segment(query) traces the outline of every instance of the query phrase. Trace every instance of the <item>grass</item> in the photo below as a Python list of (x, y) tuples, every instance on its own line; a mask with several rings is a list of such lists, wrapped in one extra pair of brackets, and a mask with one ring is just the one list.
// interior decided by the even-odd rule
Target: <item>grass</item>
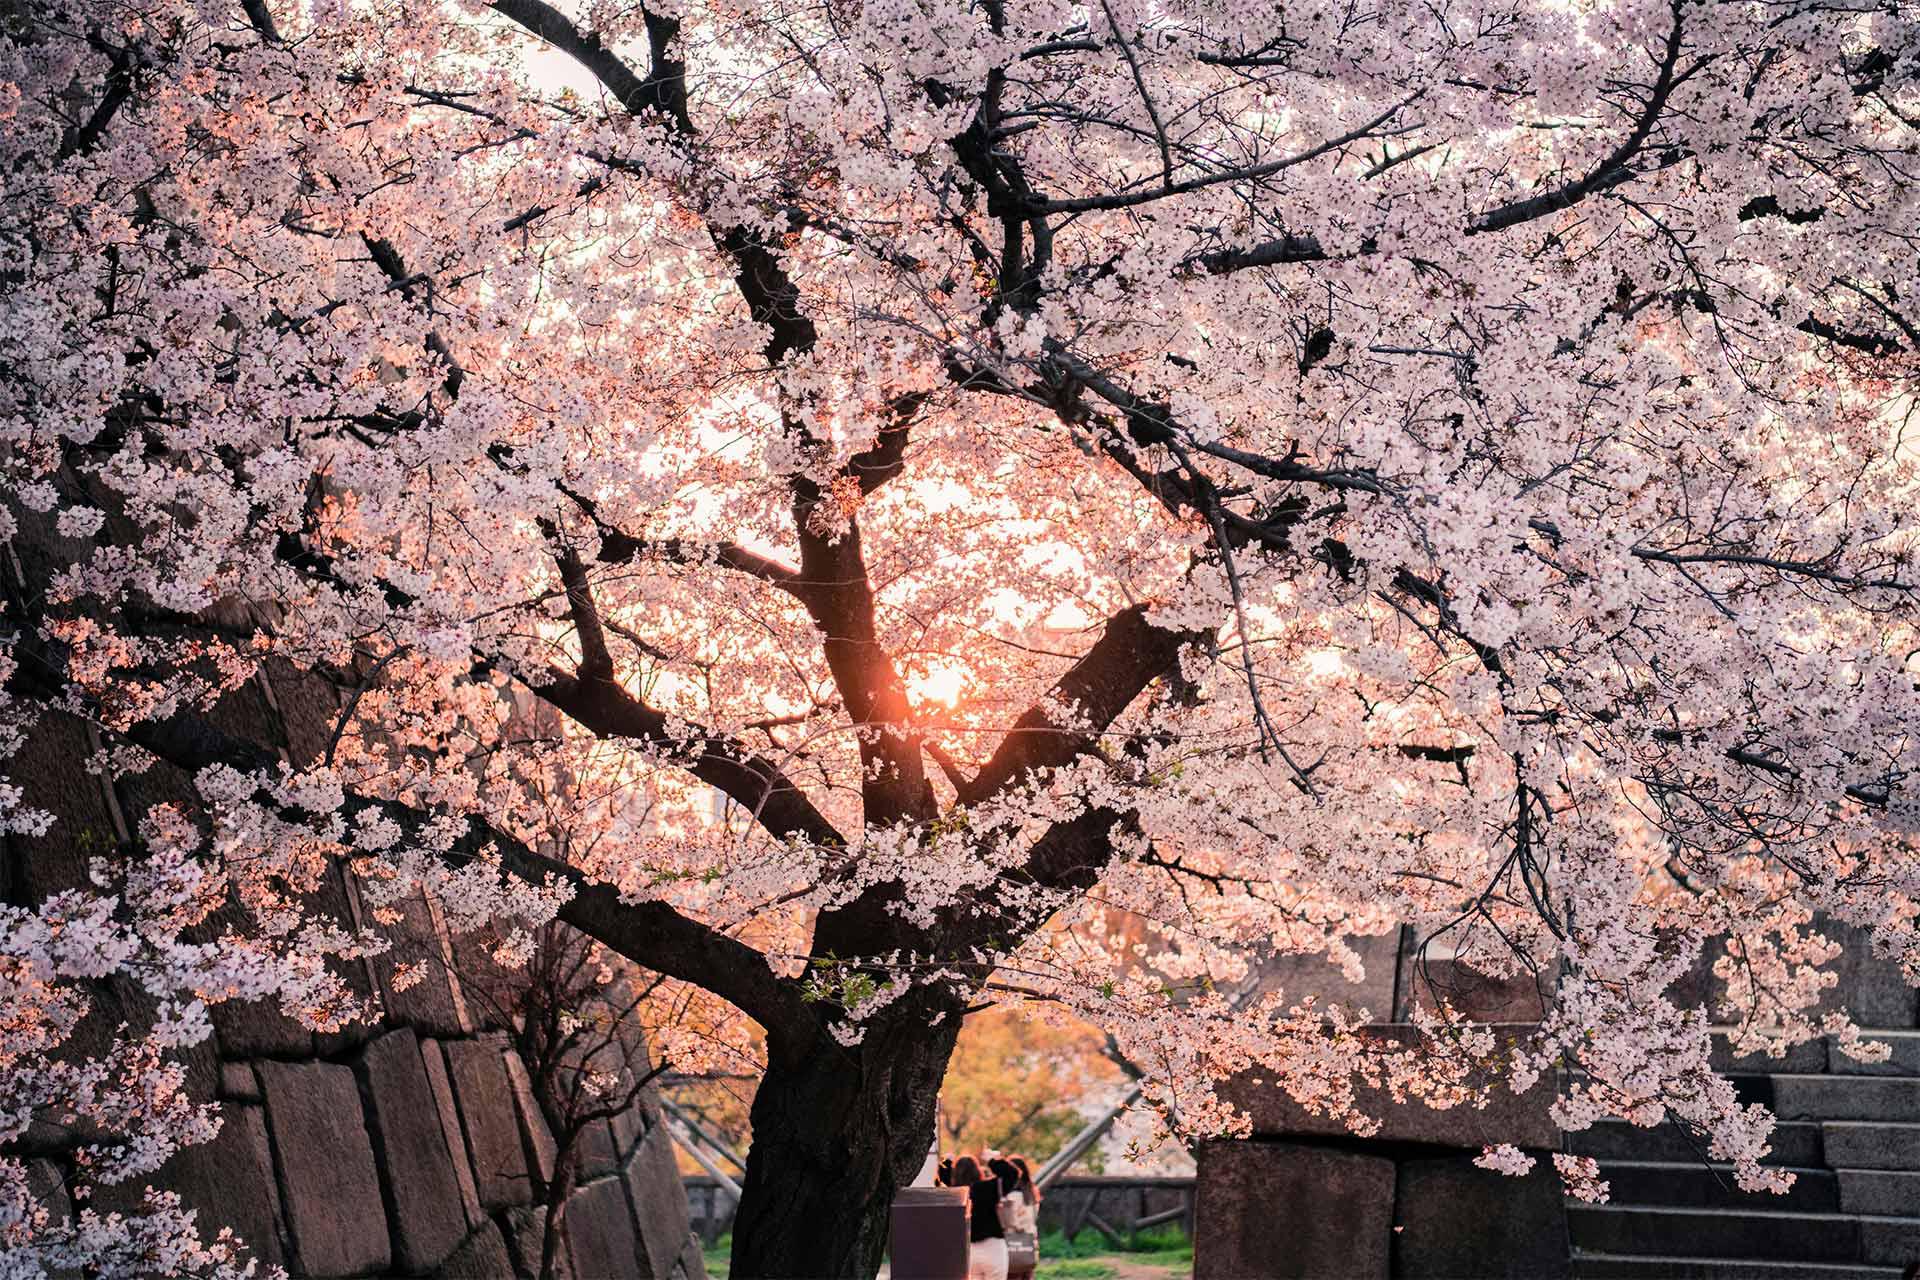
[(1041, 1237), (1039, 1252), (1042, 1259), (1074, 1260), (1121, 1256), (1129, 1261), (1150, 1265), (1191, 1265), (1193, 1246), (1183, 1232), (1174, 1228), (1142, 1233), (1128, 1246), (1116, 1246), (1102, 1233), (1093, 1227), (1084, 1227), (1071, 1242), (1057, 1230), (1050, 1230)]
[[(1040, 1240), (1040, 1263), (1034, 1280), (1110, 1280), (1118, 1273), (1117, 1261), (1137, 1266), (1159, 1267), (1190, 1274), (1193, 1260), (1193, 1245), (1182, 1232), (1172, 1229), (1141, 1234), (1129, 1248), (1118, 1248), (1095, 1228), (1084, 1228), (1071, 1242), (1056, 1230), (1045, 1233)], [(710, 1280), (727, 1280), (732, 1240), (729, 1232), (703, 1251), (706, 1268)]]
[(721, 1234), (712, 1245), (703, 1246), (703, 1256), (708, 1280), (727, 1280), (729, 1271), (732, 1242), (731, 1232)]
[(1191, 1274), (1194, 1248), (1182, 1231), (1174, 1230), (1142, 1233), (1127, 1247), (1116, 1246), (1099, 1230), (1085, 1227), (1071, 1242), (1057, 1231), (1048, 1231), (1040, 1241), (1040, 1263), (1035, 1280), (1112, 1280), (1119, 1272), (1119, 1266), (1164, 1268), (1175, 1274)]
[(1108, 1280), (1117, 1274), (1112, 1263), (1096, 1258), (1078, 1258), (1051, 1262), (1044, 1260), (1036, 1270), (1036, 1280)]

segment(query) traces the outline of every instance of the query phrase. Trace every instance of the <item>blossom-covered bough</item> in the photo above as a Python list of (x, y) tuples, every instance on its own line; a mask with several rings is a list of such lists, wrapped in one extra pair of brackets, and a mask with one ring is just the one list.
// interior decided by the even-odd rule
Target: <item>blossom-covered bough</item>
[[(1863, 927), (1917, 979), (1914, 389), (1920, 349), (1920, 14), (1895, 0), (1480, 0), (1279, 5), (1192, 0), (396, 4), (385, 0), (18, 0), (0, 9), (0, 420), (6, 527), (5, 716), (12, 748), (61, 718), (94, 726), (97, 771), (191, 774), (199, 804), (154, 804), (93, 865), (92, 887), (0, 907), (0, 1139), (51, 1116), (82, 1134), (89, 1177), (138, 1180), (215, 1124), (178, 1065), (219, 1001), (269, 999), (316, 1028), (364, 1014), (336, 965), (382, 946), (378, 905), (425, 887), (458, 929), (518, 921), (514, 953), (555, 915), (631, 961), (736, 1009), (737, 1051), (765, 1054), (733, 1264), (739, 1276), (872, 1274), (892, 1189), (918, 1169), (959, 1020), (982, 1001), (1077, 1013), (1110, 1030), (1177, 1134), (1234, 1130), (1211, 1082), (1245, 1068), (1365, 1131), (1357, 1085), (1455, 1106), (1570, 1065), (1558, 1118), (1684, 1122), (1757, 1188), (1771, 1120), (1709, 1071), (1707, 1017), (1669, 994), (1712, 937), (1741, 1046), (1857, 1033), (1820, 1003), (1833, 951), (1814, 914)], [(1546, 1021), (1517, 1046), (1435, 1010), (1425, 1045), (1387, 1048), (1354, 1030), (1372, 1015), (1250, 985), (1262, 953), (1327, 954), (1405, 921), (1490, 973), (1538, 972), (1554, 989)], [(17, 1160), (0, 1159), (8, 1266), (213, 1271), (238, 1265), (210, 1222), (47, 1213)], [(331, 682), (341, 705), (325, 750), (295, 761), (219, 726), (219, 699), (268, 667)], [(137, 983), (155, 1011), (101, 1053), (70, 1051), (95, 983)], [(343, 860), (377, 909), (364, 931), (305, 900)], [(12, 787), (0, 819), (16, 839), (72, 840)]]

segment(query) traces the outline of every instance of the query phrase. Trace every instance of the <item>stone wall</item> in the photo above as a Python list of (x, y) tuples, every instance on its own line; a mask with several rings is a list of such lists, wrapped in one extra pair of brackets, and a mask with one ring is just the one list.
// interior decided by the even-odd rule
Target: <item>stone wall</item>
[[(1340, 1277), (1344, 1280), (1423, 1280), (1466, 1276), (1550, 1280), (1569, 1275), (1566, 1214), (1550, 1158), (1560, 1139), (1546, 1112), (1557, 1082), (1545, 1078), (1524, 1096), (1497, 1090), (1486, 1109), (1433, 1110), (1417, 1102), (1397, 1104), (1380, 1092), (1358, 1091), (1361, 1108), (1382, 1122), (1376, 1135), (1358, 1139), (1331, 1117), (1309, 1114), (1275, 1086), (1245, 1076), (1223, 1085), (1222, 1094), (1252, 1117), (1253, 1139), (1202, 1143), (1196, 1152), (1196, 1280), (1260, 1277)], [(1471, 1161), (1492, 1141), (1509, 1141), (1536, 1158), (1535, 1169), (1522, 1179), (1478, 1169)], [(1413, 1037), (1411, 1025), (1375, 1024), (1373, 1033), (1386, 1038)]]
[[(191, 1051), (188, 1086), (196, 1098), (220, 1098), (225, 1125), (215, 1142), (182, 1150), (150, 1180), (197, 1210), (206, 1234), (230, 1225), (257, 1257), (303, 1277), (421, 1275), (472, 1278), (539, 1274), (547, 1176), (553, 1173), (556, 1143), (530, 1089), (527, 1066), (508, 1041), (497, 990), (514, 979), (492, 967), (485, 950), (451, 938), (433, 902), (420, 898), (404, 905), (392, 952), (346, 966), (341, 976), (381, 1008), (379, 1021), (317, 1036), (267, 1005), (232, 1003), (213, 1007), (214, 1038)], [(667, 1130), (651, 1095), (643, 1094), (631, 1109), (582, 1131), (579, 1184), (566, 1203), (568, 1246), (557, 1259), (564, 1276), (696, 1280), (704, 1274)], [(167, 801), (194, 807), (190, 778), (163, 765), (116, 782), (83, 767), (101, 743), (82, 721), (49, 714), (6, 770), (31, 803), (58, 819), (47, 836), (10, 838), (0, 848), (0, 900), (27, 906), (85, 882), (88, 858), (125, 845), (149, 806)], [(328, 685), (282, 670), (233, 691), (208, 715), (219, 727), (298, 760), (313, 759), (327, 743), (340, 705)], [(37, 1123), (15, 1152), (30, 1157), (33, 1182), (57, 1211), (71, 1211), (71, 1150), (82, 1136)], [(104, 984), (70, 1045), (76, 1056), (98, 1050), (122, 1020), (139, 1024), (149, 1013), (126, 989)], [(0, 555), (0, 569), (25, 591), (60, 557), (45, 533)], [(360, 925), (366, 915), (353, 877), (335, 866), (313, 903), (318, 910)], [(92, 1200), (103, 1211), (137, 1209), (136, 1189), (101, 1186)], [(236, 920), (215, 917), (190, 935), (211, 941)], [(414, 985), (394, 981), (397, 965), (417, 963), (427, 976)], [(643, 1067), (644, 1046), (633, 1045), (626, 1059)]]
[[(499, 1035), (431, 1039), (407, 1027), (387, 1027), (358, 1047), (326, 1057), (227, 1059), (217, 1065), (224, 1126), (214, 1143), (183, 1150), (151, 1180), (178, 1193), (210, 1224), (233, 1226), (263, 1261), (282, 1264), (295, 1276), (428, 1275), (477, 1278), (540, 1274), (546, 1178), (553, 1173), (554, 1141), (527, 1086), (522, 1062)], [(705, 1273), (691, 1233), (670, 1142), (655, 1107), (643, 1104), (587, 1131), (578, 1186), (567, 1205), (563, 1275), (696, 1280)], [(132, 1192), (102, 1187), (94, 1199), (105, 1210), (134, 1208)], [(45, 1161), (43, 1178), (58, 1178), (58, 1166)]]
[[(396, 1276), (503, 1277), (541, 1274), (545, 1177), (553, 1172), (554, 1141), (526, 1086), (523, 1063), (497, 1034), (438, 1039), (390, 1025), (357, 1047), (323, 1057), (200, 1060), (215, 1076), (225, 1124), (213, 1143), (181, 1150), (150, 1182), (178, 1193), (207, 1226), (229, 1226), (248, 1243), (253, 1256), (303, 1277)], [(697, 1242), (691, 1234), (670, 1141), (656, 1107), (644, 1103), (609, 1121), (596, 1122), (585, 1135), (580, 1180), (566, 1211), (568, 1246), (560, 1255), (562, 1274), (580, 1277), (633, 1277), (637, 1280), (700, 1280), (704, 1273)], [(58, 1209), (68, 1209), (67, 1170), (56, 1156), (33, 1160), (34, 1181)], [(138, 1208), (132, 1188), (101, 1187), (94, 1192), (94, 1206), (107, 1213)]]
[[(1564, 1141), (1546, 1113), (1558, 1082), (1545, 1078), (1524, 1097), (1498, 1090), (1488, 1109), (1439, 1111), (1362, 1096), (1362, 1108), (1383, 1120), (1378, 1135), (1361, 1140), (1327, 1117), (1309, 1115), (1274, 1086), (1243, 1077), (1221, 1091), (1252, 1117), (1252, 1139), (1202, 1144), (1197, 1153), (1196, 1280), (1261, 1277), (1338, 1277), (1342, 1280), (1414, 1280), (1429, 1277), (1565, 1277), (1574, 1268), (1580, 1215), (1601, 1211), (1567, 1206), (1549, 1157)], [(1269, 968), (1267, 979), (1296, 997), (1310, 993), (1395, 1020), (1374, 1026), (1379, 1035), (1412, 1035), (1404, 1021), (1412, 1009), (1442, 994), (1469, 1018), (1520, 1032), (1543, 1015), (1552, 975), (1490, 981), (1441, 954), (1417, 955), (1408, 931), (1358, 943), (1368, 974), (1355, 985), (1317, 959), (1285, 961)], [(1896, 1062), (1876, 1069), (1842, 1065), (1839, 1070), (1909, 1073), (1920, 1070), (1920, 1042), (1908, 1044), (1920, 1019), (1920, 996), (1891, 962), (1873, 957), (1865, 933), (1828, 923), (1821, 927), (1847, 946), (1830, 1004), (1847, 1008), (1862, 1026), (1890, 1031)], [(1746, 1098), (1779, 1107), (1785, 1144), (1811, 1125), (1793, 1123), (1811, 1102), (1860, 1085), (1802, 1073), (1774, 1079), (1739, 1073), (1828, 1071), (1826, 1045), (1803, 1046), (1790, 1062), (1729, 1058), (1722, 1042), (1716, 1050), (1718, 1069), (1734, 1072)], [(1631, 1159), (1642, 1173), (1663, 1133), (1598, 1125), (1586, 1138), (1598, 1155)], [(1516, 1180), (1472, 1165), (1483, 1143), (1509, 1141), (1536, 1158), (1532, 1173)], [(1724, 992), (1704, 958), (1673, 992), (1683, 1004), (1709, 1003)], [(1837, 1128), (1878, 1141), (1889, 1119), (1850, 1094), (1852, 1122)], [(1724, 1170), (1706, 1170), (1696, 1149), (1664, 1156), (1714, 1187), (1728, 1181)], [(1834, 1157), (1876, 1170), (1907, 1167), (1871, 1152)], [(1660, 1187), (1639, 1196), (1656, 1204), (1648, 1216), (1671, 1215)], [(1793, 1162), (1820, 1164), (1818, 1157), (1801, 1153)], [(1622, 1218), (1627, 1207), (1604, 1211)]]

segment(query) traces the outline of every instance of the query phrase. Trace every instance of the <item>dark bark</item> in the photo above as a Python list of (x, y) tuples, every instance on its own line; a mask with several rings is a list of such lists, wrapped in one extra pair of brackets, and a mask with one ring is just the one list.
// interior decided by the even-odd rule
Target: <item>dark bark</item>
[(579, 1159), (578, 1128), (562, 1131), (554, 1176), (547, 1186), (544, 1208), (545, 1212), (540, 1269), (541, 1280), (558, 1280), (564, 1273), (561, 1261), (561, 1251), (565, 1244), (567, 1206), (576, 1184)]
[(935, 1104), (960, 1027), (962, 1009), (953, 995), (930, 994), (897, 1004), (870, 1026), (864, 1043), (845, 1048), (823, 1035), (801, 1054), (772, 1054), (750, 1113), (753, 1133), (740, 1205), (735, 1218), (731, 1275), (740, 1280), (874, 1276), (885, 1257), (893, 1192), (913, 1179), (933, 1141)]

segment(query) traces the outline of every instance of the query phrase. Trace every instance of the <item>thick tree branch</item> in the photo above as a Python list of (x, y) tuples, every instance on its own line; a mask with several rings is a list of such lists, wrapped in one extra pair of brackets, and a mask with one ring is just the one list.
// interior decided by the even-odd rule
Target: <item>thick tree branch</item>
[(493, 0), (491, 8), (573, 58), (609, 91), (627, 113), (637, 116), (652, 111), (669, 117), (684, 130), (687, 126), (684, 64), (667, 56), (671, 41), (677, 37), (677, 23), (646, 13), (652, 65), (648, 75), (640, 76), (594, 34), (580, 31), (569, 18), (542, 0)]
[[(1091, 748), (1092, 744), (1153, 680), (1169, 670), (1185, 646), (1204, 642), (1211, 633), (1203, 630), (1177, 631), (1155, 625), (1147, 619), (1148, 605), (1133, 605), (1109, 617), (1099, 639), (1051, 688), (1046, 697), (1025, 711), (960, 797), (968, 804), (987, 799), (1023, 781), (1035, 771), (1066, 765)], [(1061, 714), (1072, 717), (1069, 723), (1059, 723)]]
[(533, 687), (536, 694), (585, 728), (602, 737), (631, 739), (655, 748), (696, 777), (726, 794), (748, 811), (763, 828), (779, 839), (801, 838), (819, 846), (844, 846), (844, 838), (788, 776), (776, 765), (727, 737), (682, 724), (678, 729), (666, 717), (613, 679), (548, 669), (549, 682)]
[[(1502, 230), (1569, 208), (1597, 192), (1641, 176), (1627, 166), (1647, 142), (1674, 90), (1709, 63), (1707, 58), (1697, 61), (1684, 73), (1676, 73), (1683, 41), (1682, 0), (1673, 0), (1671, 26), (1656, 77), (1632, 130), (1619, 146), (1582, 178), (1535, 197), (1506, 204), (1475, 219), (1468, 228), (1469, 234)], [(1656, 167), (1664, 168), (1678, 160), (1671, 160)]]
[[(790, 478), (801, 563), (797, 581), (758, 563), (748, 569), (795, 592), (825, 636), (825, 656), (845, 705), (859, 732), (867, 821), (882, 824), (931, 816), (934, 807), (917, 742), (904, 728), (910, 709), (903, 682), (877, 636), (871, 586), (853, 513), (835, 508), (839, 497), (801, 472)], [(769, 332), (763, 351), (770, 367), (779, 368), (790, 356), (813, 349), (818, 330), (800, 306), (800, 289), (761, 230), (708, 224), (709, 236), (736, 266), (735, 280), (754, 320)], [(664, 111), (688, 140), (694, 135), (686, 101), (684, 65), (663, 65), (673, 30), (647, 15), (655, 70), (643, 79), (542, 0), (502, 0), (496, 8), (578, 61), (623, 101), (643, 83), (660, 84)], [(866, 493), (899, 472), (908, 424), (925, 397), (908, 395), (895, 403), (894, 416), (873, 448), (850, 461), (849, 473)], [(786, 427), (804, 445), (814, 444), (803, 423), (789, 416)]]
[(562, 488), (593, 524), (601, 540), (596, 559), (605, 564), (624, 564), (635, 561), (662, 560), (687, 566), (711, 562), (728, 569), (761, 579), (797, 597), (803, 595), (804, 585), (800, 571), (735, 543), (701, 544), (678, 538), (640, 538), (623, 532), (603, 519), (594, 501)]
[(911, 424), (929, 397), (922, 391), (895, 397), (888, 406), (888, 418), (879, 431), (874, 445), (849, 457), (844, 473), (857, 481), (862, 496), (871, 494), (899, 475), (904, 468), (905, 452), (909, 439)]
[(934, 810), (933, 795), (925, 777), (918, 737), (906, 728), (912, 713), (903, 680), (878, 637), (874, 600), (857, 522), (834, 506), (836, 498), (803, 475), (793, 476), (793, 518), (799, 537), (804, 604), (824, 637), (824, 655), (851, 720), (858, 727), (866, 821), (879, 825), (930, 818)]
[[(772, 973), (762, 953), (657, 901), (626, 904), (614, 887), (590, 881), (577, 869), (538, 852), (478, 817), (468, 816), (463, 836), (441, 856), (450, 867), (463, 867), (490, 849), (506, 873), (534, 885), (554, 880), (570, 885), (574, 896), (561, 908), (560, 919), (640, 965), (713, 991), (755, 1019), (773, 1035), (795, 1044), (806, 1044), (819, 1028), (792, 986)], [(135, 722), (119, 735), (188, 774), (219, 764), (247, 773), (278, 774), (282, 758), (268, 747), (236, 737), (200, 718), (183, 713), (165, 720)], [(433, 816), (399, 802), (349, 791), (344, 816), (350, 820), (370, 809), (392, 819), (414, 840)], [(9, 691), (54, 705), (62, 701), (63, 685), (32, 663), (23, 663), (8, 686)]]
[[(137, 50), (130, 48), (112, 51), (113, 61), (105, 80), (102, 96), (89, 118), (64, 141), (57, 158), (63, 162), (88, 153), (96, 146), (115, 117), (130, 99), (134, 91)], [(96, 48), (106, 48), (96, 40)]]

